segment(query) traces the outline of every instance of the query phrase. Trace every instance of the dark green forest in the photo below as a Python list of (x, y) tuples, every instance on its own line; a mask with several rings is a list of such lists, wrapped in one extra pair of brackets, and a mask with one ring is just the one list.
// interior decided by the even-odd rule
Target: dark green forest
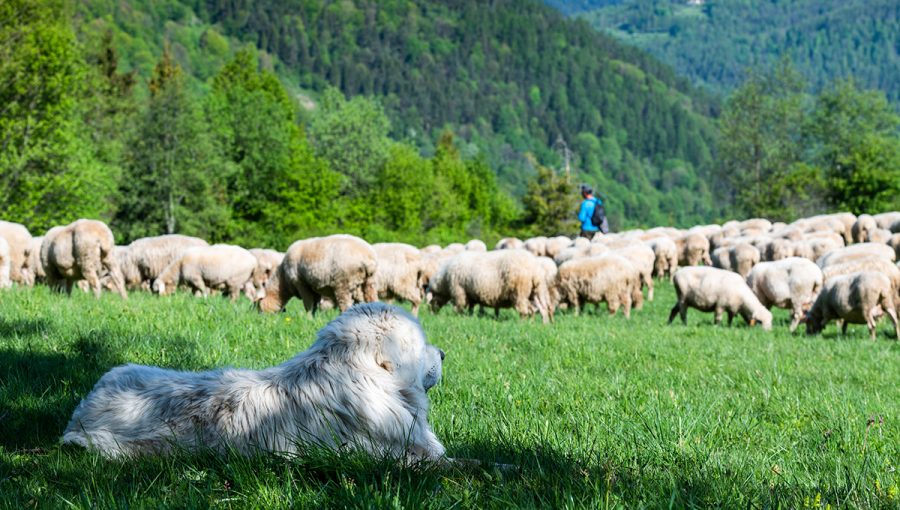
[(621, 0), (616, 2), (585, 0), (555, 0), (548, 2), (570, 13), (576, 13), (596, 27), (649, 52), (670, 65), (697, 84), (704, 85), (715, 91), (729, 92), (748, 79), (747, 70), (771, 67), (787, 56), (815, 90), (820, 90), (835, 80), (852, 78), (863, 87), (882, 90), (895, 105), (900, 101), (900, 55), (897, 50), (900, 39), (900, 3), (894, 0), (740, 0), (706, 1), (692, 6), (685, 0)]
[[(421, 244), (477, 237), (490, 242), (502, 235), (571, 234), (579, 183), (591, 183), (605, 201), (613, 228), (661, 225), (688, 226), (736, 215), (769, 214), (782, 220), (813, 209), (868, 211), (897, 208), (898, 119), (883, 96), (846, 80), (818, 89), (806, 79), (781, 79), (795, 71), (764, 68), (724, 103), (696, 89), (663, 63), (537, 1), (495, 1), (488, 10), (477, 0), (353, 1), (82, 0), (10, 0), (0, 4), (0, 204), (5, 219), (22, 222), (36, 234), (83, 216), (109, 221), (119, 241), (175, 231), (218, 241), (283, 248), (297, 238), (337, 232), (354, 233), (373, 241), (398, 240)], [(779, 185), (769, 203), (747, 190)]]

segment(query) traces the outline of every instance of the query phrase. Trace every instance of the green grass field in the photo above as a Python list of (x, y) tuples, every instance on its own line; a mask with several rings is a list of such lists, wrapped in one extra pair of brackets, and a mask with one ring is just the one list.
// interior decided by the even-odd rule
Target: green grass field
[(656, 300), (627, 319), (591, 314), (577, 318), (560, 312), (554, 325), (519, 320), (507, 311), (501, 318), (456, 316), (450, 309), (420, 318), (430, 341), (447, 351), (443, 381), (431, 391), (433, 426), (451, 456), (514, 464), (520, 468), (511, 474), (488, 469), (401, 468), (385, 460), (320, 452), (296, 459), (189, 454), (113, 462), (76, 448), (58, 446), (59, 437), (78, 401), (106, 370), (125, 361), (196, 370), (227, 366), (258, 368), (275, 364), (305, 349), (333, 313), (308, 319), (296, 301), (280, 316), (261, 316), (248, 303), (177, 295), (169, 299), (134, 293), (127, 302), (107, 294), (99, 301), (78, 292), (70, 299), (40, 288), (0, 292), (0, 507), (326, 507), (744, 507), (900, 507), (900, 346), (883, 322), (876, 342), (869, 341), (864, 326), (854, 326), (843, 338), (833, 324), (819, 338), (787, 333), (787, 314), (777, 311), (773, 333), (749, 328), (738, 318), (733, 328), (712, 326), (712, 316), (689, 311), (689, 325), (664, 325), (675, 296), (670, 285), (660, 284)]

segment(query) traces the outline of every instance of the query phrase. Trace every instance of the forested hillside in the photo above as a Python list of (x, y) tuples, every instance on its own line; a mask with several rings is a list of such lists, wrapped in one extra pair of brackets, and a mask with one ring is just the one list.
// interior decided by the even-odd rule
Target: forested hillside
[(685, 0), (623, 0), (616, 2), (595, 2), (583, 0), (548, 0), (566, 13), (577, 13), (594, 26), (648, 51), (698, 83), (727, 92), (746, 80), (746, 69), (770, 67), (783, 57), (789, 57), (800, 72), (817, 88), (837, 79), (853, 77), (861, 86), (883, 90), (895, 105), (900, 99), (900, 56), (897, 51), (900, 40), (900, 4), (895, 0), (800, 0), (788, 1), (766, 0), (734, 0), (695, 2), (691, 5)]
[[(560, 168), (560, 139), (574, 152), (575, 181), (589, 181), (607, 194), (615, 224), (688, 223), (712, 218), (716, 211), (707, 183), (712, 162), (713, 128), (708, 115), (715, 113), (716, 105), (655, 59), (594, 31), (584, 23), (568, 20), (538, 1), (498, 1), (489, 10), (476, 0), (441, 2), (431, 0), (327, 2), (309, 0), (237, 2), (191, 0), (158, 2), (85, 0), (78, 7), (81, 32), (98, 34), (110, 28), (124, 68), (136, 68), (140, 77), (148, 77), (165, 41), (169, 41), (173, 57), (193, 80), (191, 86), (202, 94), (208, 80), (240, 44), (252, 44), (279, 74), (292, 96), (308, 106), (330, 85), (349, 96), (375, 97), (389, 117), (391, 138), (410, 143), (429, 156), (444, 129), (453, 131), (463, 158), (480, 157), (496, 172), (502, 190), (521, 197), (535, 173), (535, 162)], [(301, 121), (308, 122), (316, 113), (306, 111)]]

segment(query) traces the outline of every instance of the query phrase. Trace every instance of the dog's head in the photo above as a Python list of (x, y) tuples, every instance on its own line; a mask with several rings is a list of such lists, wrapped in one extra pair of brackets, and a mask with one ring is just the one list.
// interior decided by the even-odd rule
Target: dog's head
[(340, 359), (358, 367), (370, 367), (390, 373), (401, 388), (419, 388), (426, 390), (437, 384), (441, 376), (444, 351), (426, 343), (425, 335), (417, 319), (400, 308), (382, 303), (376, 302), (355, 305), (328, 324), (320, 331), (314, 348), (326, 355)]

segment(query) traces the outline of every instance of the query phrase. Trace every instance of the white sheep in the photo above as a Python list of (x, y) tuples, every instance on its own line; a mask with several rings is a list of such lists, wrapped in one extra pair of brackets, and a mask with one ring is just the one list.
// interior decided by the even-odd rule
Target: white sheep
[(342, 312), (346, 310), (356, 301), (373, 302), (377, 300), (375, 277), (377, 270), (377, 257), (372, 247), (365, 241), (354, 236), (340, 234), (297, 241), (289, 247), (281, 264), (267, 284), (265, 295), (258, 303), (261, 312), (272, 312), (281, 311), (291, 298), (300, 297), (303, 301), (305, 309), (311, 314), (315, 313), (323, 296), (336, 303)]
[(404, 299), (412, 304), (412, 313), (417, 316), (419, 307), (423, 299), (423, 290), (424, 284), (422, 276), (422, 254), (413, 246), (402, 243), (377, 243), (372, 246), (376, 254), (378, 270), (375, 277), (376, 288), (379, 299), (389, 301), (396, 299)]
[(654, 276), (658, 278), (668, 277), (670, 281), (678, 267), (679, 258), (677, 244), (669, 237), (655, 237), (647, 240), (646, 242), (654, 252), (655, 259), (654, 262)]
[(11, 286), (10, 272), (11, 264), (10, 246), (4, 237), (0, 236), (0, 289), (7, 288)]
[(4, 237), (8, 244), (10, 253), (10, 270), (9, 277), (11, 282), (27, 285), (32, 285), (34, 282), (33, 272), (29, 269), (30, 254), (32, 249), (32, 245), (31, 241), (32, 237), (26, 227), (20, 224), (4, 221), (0, 221), (0, 237)]
[(825, 268), (826, 266), (845, 262), (850, 260), (869, 257), (882, 258), (889, 261), (894, 261), (896, 258), (896, 254), (893, 249), (885, 244), (873, 243), (861, 243), (830, 251), (815, 261), (820, 267)]
[(486, 252), (487, 248), (486, 244), (482, 241), (477, 239), (472, 239), (465, 244), (465, 248), (467, 251)]
[(723, 313), (727, 313), (729, 326), (736, 314), (740, 314), (751, 327), (759, 322), (765, 331), (771, 330), (772, 314), (762, 304), (740, 275), (726, 270), (710, 267), (682, 267), (676, 273), (674, 279), (677, 301), (670, 313), (668, 323), (671, 324), (676, 316), (680, 314), (683, 323), (687, 324), (687, 312), (688, 306), (704, 312), (715, 312), (714, 324), (720, 324)]
[(528, 239), (524, 241), (524, 248), (531, 253), (536, 256), (547, 256), (547, 237), (539, 236)]
[(714, 267), (735, 272), (746, 278), (752, 268), (759, 262), (761, 257), (758, 249), (747, 243), (741, 242), (732, 246), (718, 248), (714, 250), (711, 257)]
[(212, 290), (220, 290), (234, 302), (243, 290), (252, 301), (257, 287), (263, 284), (263, 274), (259, 272), (257, 259), (247, 250), (239, 246), (220, 244), (216, 245), (192, 247), (184, 251), (181, 257), (165, 268), (152, 284), (152, 290), (161, 295), (171, 294), (178, 285), (186, 285), (198, 296), (207, 297)]
[[(642, 242), (641, 242), (612, 250), (611, 253), (624, 257), (627, 260), (638, 270), (642, 288), (647, 288), (647, 301), (653, 301), (654, 295), (654, 289), (653, 274), (656, 258), (656, 256), (652, 248)], [(642, 306), (634, 306), (639, 309)]]
[(747, 277), (747, 284), (757, 297), (763, 306), (770, 310), (772, 306), (791, 310), (791, 318), (790, 331), (793, 332), (805, 316), (806, 312), (814, 301), (823, 284), (824, 278), (822, 270), (814, 263), (808, 259), (796, 257), (791, 257), (775, 261), (762, 262), (754, 266)]
[(457, 312), (461, 312), (467, 309), (471, 312), (476, 304), (493, 309), (498, 313), (500, 308), (513, 307), (523, 319), (532, 315), (537, 310), (546, 324), (550, 319), (550, 301), (545, 279), (545, 272), (537, 258), (525, 250), (499, 250), (485, 253), (468, 252), (457, 255), (445, 262), (431, 281), (428, 288), (432, 310), (437, 311), (445, 304), (452, 301)]
[(853, 224), (852, 231), (852, 237), (854, 242), (859, 243), (866, 242), (869, 232), (878, 228), (878, 226), (874, 218), (870, 215), (866, 214), (858, 215), (856, 222)]
[(892, 287), (888, 277), (883, 274), (872, 271), (863, 271), (844, 275), (836, 276), (828, 279), (807, 316), (807, 334), (816, 334), (822, 331), (829, 321), (837, 319), (842, 321), (842, 333), (846, 333), (848, 323), (866, 324), (872, 340), (876, 338), (876, 322), (885, 313), (892, 319), (895, 331), (895, 338), (900, 338), (900, 329), (894, 300), (896, 292)]
[(710, 243), (708, 239), (702, 235), (697, 233), (689, 233), (675, 240), (679, 252), (679, 264), (683, 266), (698, 266), (701, 262), (708, 266), (712, 264), (710, 256)]
[(124, 284), (118, 277), (117, 262), (113, 252), (114, 244), (113, 234), (104, 223), (94, 220), (80, 219), (66, 226), (52, 229), (44, 236), (41, 248), (41, 262), (49, 284), (54, 287), (64, 285), (66, 292), (70, 294), (73, 286), (78, 280), (85, 280), (96, 297), (100, 297), (103, 277), (109, 275), (112, 279), (112, 285), (123, 299), (128, 299)]
[(267, 283), (283, 260), (285, 256), (285, 254), (276, 250), (270, 249), (255, 248), (248, 250), (257, 260), (257, 274), (262, 274), (263, 284), (257, 289), (260, 293), (264, 292), (264, 288)]
[(557, 278), (561, 299), (578, 314), (585, 304), (592, 303), (596, 305), (606, 301), (609, 314), (614, 315), (619, 307), (623, 307), (625, 317), (629, 319), (632, 306), (642, 304), (640, 276), (639, 270), (621, 255), (607, 254), (599, 256), (574, 259), (560, 265)]

